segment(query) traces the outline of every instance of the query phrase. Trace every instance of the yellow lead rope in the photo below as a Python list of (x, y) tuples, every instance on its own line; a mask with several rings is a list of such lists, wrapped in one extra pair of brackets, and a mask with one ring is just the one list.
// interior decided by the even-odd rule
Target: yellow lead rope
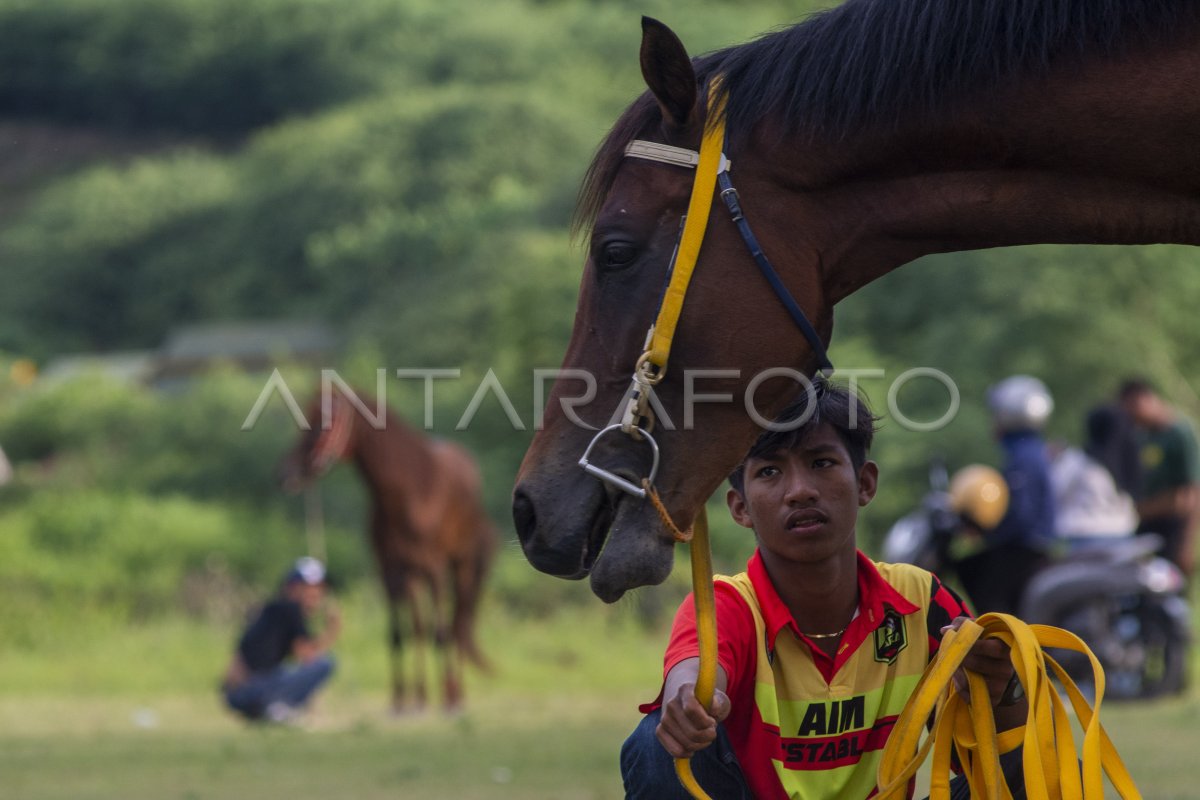
[[(975, 800), (1013, 800), (1000, 771), (999, 753), (1022, 743), (1025, 790), (1028, 800), (1104, 800), (1103, 772), (1123, 800), (1142, 798), (1098, 718), (1104, 691), (1104, 675), (1100, 665), (1083, 640), (1065, 630), (1039, 625), (1030, 626), (1010, 615), (989, 613), (945, 635), (935, 661), (929, 665), (899, 718), (885, 746), (879, 769), (877, 800), (901, 800), (907, 797), (908, 783), (933, 748), (930, 800), (949, 798), (951, 749), (956, 753)], [(1010, 646), (1012, 662), (1028, 698), (1029, 709), (1025, 727), (997, 736), (988, 692), (982, 677), (968, 672), (971, 700), (959, 694), (950, 679), (979, 637), (998, 637)], [(1048, 646), (1086, 654), (1092, 665), (1095, 687), (1095, 706), (1090, 705), (1060, 665), (1043, 651)], [(1081, 758), (1078, 753), (1065, 705), (1049, 679), (1052, 671), (1067, 693), (1084, 734)], [(931, 714), (934, 720), (932, 732), (921, 741)]]
[[(645, 379), (661, 380), (665, 375), (673, 338), (707, 227), (719, 172), (722, 167), (724, 136), (723, 102), (715, 80), (709, 88), (709, 117), (702, 138), (694, 180), (684, 225), (668, 284), (655, 321), (647, 335), (647, 349), (638, 362), (637, 374), (642, 375), (642, 365), (646, 364), (652, 371)], [(694, 695), (706, 709), (711, 706), (716, 682), (717, 658), (717, 639), (712, 569), (706, 511), (703, 504), (695, 517), (690, 534), (679, 530), (670, 517), (650, 481), (645, 480), (643, 489), (674, 534), (677, 541), (690, 541), (693, 587), (700, 661)], [(676, 772), (684, 787), (698, 800), (710, 800), (691, 772), (689, 759), (676, 759)]]
[[(695, 697), (706, 709), (710, 708), (715, 690), (717, 666), (717, 638), (711, 554), (709, 543), (706, 508), (702, 505), (692, 526), (691, 550), (691, 563), (700, 663), (695, 689)], [(675, 760), (676, 772), (683, 785), (696, 800), (711, 800), (693, 776), (688, 758), (680, 758)]]
[[(723, 101), (714, 80), (709, 92), (709, 116), (702, 139), (686, 218), (668, 284), (655, 321), (647, 337), (647, 349), (639, 361), (652, 366), (656, 381), (664, 377), (676, 328), (705, 234), (723, 156), (724, 136)], [(694, 695), (706, 709), (711, 706), (716, 682), (717, 658), (717, 639), (712, 569), (706, 511), (703, 504), (695, 518), (690, 535), (679, 530), (671, 520), (652, 485), (647, 480), (644, 489), (679, 541), (690, 541), (692, 574), (700, 663)], [(698, 800), (710, 800), (693, 776), (689, 759), (676, 759), (676, 772), (682, 784)]]

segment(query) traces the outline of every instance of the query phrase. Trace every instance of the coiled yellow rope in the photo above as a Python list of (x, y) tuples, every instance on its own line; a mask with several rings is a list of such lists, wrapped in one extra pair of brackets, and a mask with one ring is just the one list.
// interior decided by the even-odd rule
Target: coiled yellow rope
[[(998, 637), (1010, 646), (1012, 662), (1028, 699), (1029, 710), (1022, 736), (1025, 790), (1028, 800), (1104, 800), (1103, 772), (1123, 800), (1142, 798), (1098, 718), (1105, 686), (1102, 668), (1085, 643), (1072, 633), (1048, 626), (1028, 625), (1011, 615), (989, 613), (945, 635), (935, 661), (930, 664), (901, 714), (885, 746), (879, 770), (877, 800), (906, 799), (908, 783), (932, 749), (933, 755), (930, 800), (949, 798), (951, 748), (956, 752), (975, 800), (1013, 800), (999, 767), (1000, 750), (987, 689), (982, 677), (968, 672), (969, 699), (958, 693), (951, 678), (979, 637)], [(1043, 651), (1047, 646), (1083, 653), (1091, 662), (1095, 683), (1095, 706), (1090, 705), (1060, 665)], [(1067, 693), (1084, 734), (1081, 757), (1078, 753), (1065, 705), (1049, 679), (1052, 671)], [(935, 716), (932, 732), (920, 743), (931, 714)]]

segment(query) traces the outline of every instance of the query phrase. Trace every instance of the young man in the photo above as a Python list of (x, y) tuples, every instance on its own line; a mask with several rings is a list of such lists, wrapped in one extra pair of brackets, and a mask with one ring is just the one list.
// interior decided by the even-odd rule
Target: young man
[[(754, 531), (757, 547), (745, 573), (715, 581), (719, 644), (717, 689), (711, 709), (704, 709), (693, 696), (698, 664), (692, 597), (682, 603), (666, 653), (661, 699), (642, 708), (647, 715), (622, 749), (621, 764), (628, 798), (687, 798), (675, 775), (672, 758), (691, 757), (695, 776), (710, 795), (721, 798), (865, 798), (873, 792), (880, 754), (898, 715), (949, 625), (959, 625), (968, 613), (960, 600), (933, 575), (910, 565), (874, 564), (855, 547), (857, 510), (870, 502), (877, 489), (878, 466), (867, 459), (875, 420), (860, 399), (835, 385), (819, 382), (781, 417), (791, 430), (765, 432), (730, 479), (727, 503), (735, 522)], [(1000, 731), (1014, 728), (1024, 721), (1025, 704), (1002, 642), (990, 639), (976, 644), (965, 666), (985, 676)], [(1019, 752), (1006, 740), (1005, 773), (1020, 776)], [(956, 778), (956, 797), (967, 797), (965, 781)], [(1008, 777), (1016, 792), (1021, 778)]]
[(1122, 407), (1131, 416), (1141, 435), (1140, 457), (1143, 472), (1137, 508), (1140, 519), (1139, 532), (1155, 532), (1163, 538), (1162, 555), (1172, 561), (1188, 576), (1194, 571), (1196, 529), (1200, 526), (1200, 448), (1192, 425), (1166, 402), (1146, 380), (1130, 378), (1120, 387), (1119, 396)]
[[(326, 572), (322, 562), (312, 558), (301, 558), (286, 575), (278, 595), (265, 604), (242, 634), (222, 684), (227, 705), (247, 719), (287, 723), (296, 719), (314, 693), (332, 675), (334, 663), (329, 651), (340, 631), (341, 623), (336, 607), (326, 599)], [(324, 611), (324, 629), (318, 637), (310, 632), (310, 621), (322, 607)]]

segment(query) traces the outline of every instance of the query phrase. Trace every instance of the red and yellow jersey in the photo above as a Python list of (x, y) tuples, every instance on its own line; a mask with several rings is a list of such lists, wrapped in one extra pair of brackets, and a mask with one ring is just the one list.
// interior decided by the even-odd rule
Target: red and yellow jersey
[[(859, 800), (873, 794), (879, 758), (892, 727), (940, 643), (940, 630), (955, 617), (970, 615), (960, 599), (930, 573), (910, 565), (875, 563), (858, 553), (859, 608), (832, 659), (802, 634), (775, 590), (757, 551), (743, 574), (717, 577), (715, 587), (719, 641), (718, 659), (729, 680), (727, 689), (732, 709), (724, 724), (748, 784), (756, 798), (783, 798)], [(664, 675), (681, 660), (698, 655), (691, 596), (681, 605), (666, 654)]]

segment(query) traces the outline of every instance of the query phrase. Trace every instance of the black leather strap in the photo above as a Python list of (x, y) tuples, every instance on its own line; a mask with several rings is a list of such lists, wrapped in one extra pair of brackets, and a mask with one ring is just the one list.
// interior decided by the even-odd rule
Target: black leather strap
[(787, 311), (808, 342), (818, 360), (818, 369), (827, 375), (833, 372), (834, 368), (828, 357), (824, 343), (764, 253), (742, 212), (736, 191), (727, 171), (723, 171), (717, 176), (721, 196), (750, 253), (764, 276)]

